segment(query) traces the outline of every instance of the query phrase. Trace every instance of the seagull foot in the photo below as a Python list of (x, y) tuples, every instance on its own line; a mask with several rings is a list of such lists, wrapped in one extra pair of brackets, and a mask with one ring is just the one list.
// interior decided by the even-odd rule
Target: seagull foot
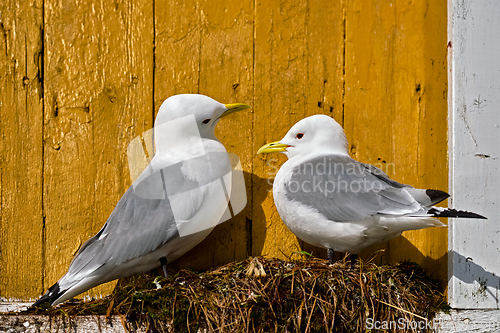
[(333, 264), (334, 260), (334, 250), (330, 248), (328, 248), (327, 251), (328, 258), (329, 262), (329, 264)]
[(168, 270), (167, 269), (167, 265), (168, 261), (166, 257), (162, 257), (159, 259), (162, 267), (165, 278), (169, 278)]

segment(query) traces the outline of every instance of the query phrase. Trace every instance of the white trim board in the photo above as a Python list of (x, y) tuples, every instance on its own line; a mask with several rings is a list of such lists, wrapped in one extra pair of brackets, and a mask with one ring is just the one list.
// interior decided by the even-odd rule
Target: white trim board
[(499, 309), (500, 283), (500, 86), (500, 0), (448, 0), (449, 72), (449, 162), (450, 166), (449, 187), (451, 196), (450, 207), (472, 211), (486, 216), (489, 220), (479, 220), (449, 219), (449, 302), (451, 307), (462, 309)]
[(18, 313), (26, 310), (34, 303), (32, 302), (29, 303), (25, 302), (4, 302), (0, 301), (0, 315), (1, 315), (8, 312), (14, 312)]
[[(143, 333), (151, 331), (146, 327), (142, 326), (134, 329), (128, 325), (124, 316), (122, 321), (120, 317), (115, 315), (108, 318), (104, 316), (93, 316), (89, 315), (85, 316), (76, 316), (69, 319), (65, 317), (59, 316), (54, 317), (38, 315), (0, 315), (0, 332), (18, 332), (29, 333), (50, 332), (73, 333), (92, 333), (96, 332), (109, 333), (123, 333), (132, 331), (138, 333)], [(123, 326), (127, 324), (127, 329)]]
[(448, 313), (438, 313), (433, 320), (432, 325), (435, 333), (465, 333), (469, 332), (480, 333), (485, 333), (500, 332), (500, 310), (452, 310)]

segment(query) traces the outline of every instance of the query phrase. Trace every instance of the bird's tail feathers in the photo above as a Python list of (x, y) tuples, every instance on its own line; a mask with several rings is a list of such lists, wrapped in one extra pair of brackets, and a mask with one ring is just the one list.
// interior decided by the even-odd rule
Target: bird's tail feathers
[(443, 191), (430, 189), (425, 190), (423, 189), (418, 189), (410, 187), (405, 187), (405, 189), (417, 202), (426, 207), (429, 207), (438, 203), (448, 198), (449, 194)]
[(53, 286), (49, 288), (46, 294), (44, 295), (33, 304), (32, 307), (39, 307), (43, 305), (45, 303), (49, 303), (49, 305), (51, 305), (59, 298), (64, 294), (66, 290), (60, 290), (60, 287), (58, 282), (53, 285)]
[(387, 216), (383, 217), (381, 225), (387, 226), (389, 230), (400, 233), (404, 231), (411, 230), (416, 230), (423, 229), (431, 227), (443, 227), (447, 226), (438, 219), (433, 218), (427, 215), (405, 215), (396, 217)]
[(431, 207), (428, 211), (427, 213), (434, 217), (460, 218), (468, 218), (483, 219), (487, 219), (487, 218), (481, 215), (471, 212), (453, 209), (448, 208), (436, 207)]
[(432, 189), (428, 189), (426, 190), (425, 191), (426, 195), (430, 198), (432, 206), (433, 205), (435, 205), (443, 201), (449, 197), (451, 196), (447, 193), (443, 191)]

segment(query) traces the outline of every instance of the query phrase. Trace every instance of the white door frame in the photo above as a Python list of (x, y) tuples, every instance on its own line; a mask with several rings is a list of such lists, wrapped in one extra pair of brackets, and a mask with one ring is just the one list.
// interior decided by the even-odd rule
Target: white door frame
[(500, 94), (500, 0), (448, 0), (448, 13), (449, 89), (448, 93), (449, 131), (449, 175), (450, 207), (472, 211), (486, 216), (489, 220), (463, 219), (449, 219), (449, 248), (448, 291), (450, 307), (460, 309), (499, 309), (500, 287)]

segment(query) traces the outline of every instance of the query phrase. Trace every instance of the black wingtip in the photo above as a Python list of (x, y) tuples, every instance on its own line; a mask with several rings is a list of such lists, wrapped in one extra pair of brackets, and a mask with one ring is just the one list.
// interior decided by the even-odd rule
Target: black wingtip
[(487, 218), (481, 215), (472, 212), (456, 210), (454, 209), (446, 209), (442, 211), (440, 211), (434, 208), (433, 208), (428, 211), (428, 213), (433, 214), (433, 217), (439, 217), (460, 218), (468, 218), (483, 219), (487, 219)]
[(430, 198), (431, 202), (431, 205), (434, 205), (446, 199), (451, 196), (449, 194), (443, 191), (431, 189), (427, 189), (426, 191), (426, 195)]
[(51, 287), (49, 289), (45, 295), (44, 295), (34, 303), (31, 307), (37, 307), (46, 308), (52, 305), (54, 301), (58, 299), (64, 292), (65, 291), (60, 291), (60, 288), (58, 282)]

